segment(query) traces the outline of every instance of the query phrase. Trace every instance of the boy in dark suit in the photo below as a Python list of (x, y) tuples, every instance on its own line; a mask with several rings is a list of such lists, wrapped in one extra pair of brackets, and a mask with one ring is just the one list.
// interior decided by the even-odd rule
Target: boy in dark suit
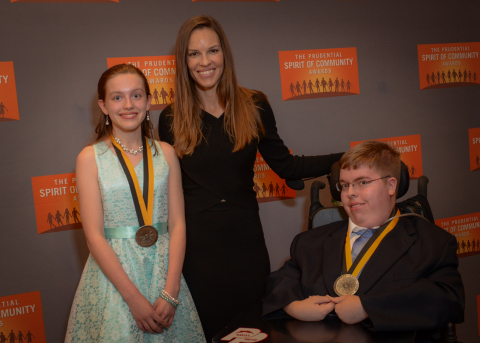
[(281, 269), (269, 275), (263, 309), (266, 318), (280, 315), (284, 312), (297, 319), (307, 321), (321, 321), (333, 310), (344, 323), (351, 324), (362, 322), (376, 331), (420, 330), (441, 329), (449, 322), (462, 322), (464, 309), (464, 290), (460, 275), (457, 270), (456, 237), (418, 216), (401, 216), (395, 207), (396, 195), (401, 168), (400, 153), (385, 143), (376, 141), (366, 141), (347, 151), (340, 161), (340, 178), (337, 187), (349, 220), (332, 223), (297, 235), (291, 245), (291, 258)]

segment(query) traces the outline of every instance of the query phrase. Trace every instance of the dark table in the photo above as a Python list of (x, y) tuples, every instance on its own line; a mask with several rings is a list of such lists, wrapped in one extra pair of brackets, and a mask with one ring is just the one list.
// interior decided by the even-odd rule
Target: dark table
[[(389, 343), (430, 342), (434, 343), (438, 342), (442, 342), (442, 338), (437, 335), (433, 338), (420, 336), (413, 331), (395, 332), (384, 332), (376, 333), (369, 330), (360, 324), (351, 325), (343, 323), (334, 315), (330, 315), (322, 321), (316, 322), (305, 322), (290, 318), (286, 319), (282, 319), (266, 320), (262, 318), (261, 308), (261, 304), (257, 305), (245, 313), (239, 316), (213, 338), (213, 343), (222, 343), (229, 342), (234, 343), (251, 342), (274, 343), (327, 343), (331, 342), (340, 343)], [(229, 339), (221, 340), (229, 335)]]

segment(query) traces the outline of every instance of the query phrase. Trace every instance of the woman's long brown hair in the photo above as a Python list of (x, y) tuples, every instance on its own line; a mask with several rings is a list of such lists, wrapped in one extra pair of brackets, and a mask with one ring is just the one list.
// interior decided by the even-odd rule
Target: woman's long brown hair
[(225, 129), (234, 145), (233, 152), (241, 150), (254, 139), (258, 139), (264, 131), (256, 104), (266, 97), (261, 93), (246, 89), (238, 86), (232, 52), (224, 32), (219, 23), (210, 16), (201, 15), (189, 19), (182, 25), (177, 36), (175, 51), (175, 57), (177, 65), (177, 72), (175, 78), (175, 101), (172, 105), (173, 109), (173, 125), (171, 129), (174, 137), (174, 143), (177, 155), (181, 157), (192, 154), (195, 148), (204, 138), (201, 131), (202, 119), (202, 109), (201, 102), (197, 93), (195, 83), (190, 75), (187, 63), (188, 45), (189, 38), (194, 30), (207, 28), (213, 30), (218, 36), (224, 56), (224, 69), (217, 86), (217, 95), (220, 102), (225, 108), (224, 119)]

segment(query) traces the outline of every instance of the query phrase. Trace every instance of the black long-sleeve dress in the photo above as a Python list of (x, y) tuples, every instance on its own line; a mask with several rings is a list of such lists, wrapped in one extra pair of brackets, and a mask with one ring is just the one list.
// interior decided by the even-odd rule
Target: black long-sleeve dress
[[(258, 204), (254, 189), (254, 165), (257, 149), (268, 164), (281, 178), (299, 178), (325, 175), (329, 172), (332, 164), (340, 159), (342, 154), (308, 157), (291, 155), (278, 134), (274, 116), (268, 101), (264, 100), (260, 105), (260, 113), (265, 132), (260, 139), (249, 144), (239, 151), (233, 153), (233, 145), (228, 134), (224, 129), (224, 115), (217, 118), (204, 110), (202, 132), (205, 138), (195, 149), (193, 154), (180, 158), (185, 201), (187, 242), (183, 273), (191, 292), (201, 320), (208, 341), (237, 315), (263, 296), (266, 278), (270, 271), (270, 263), (258, 211)], [(159, 124), (159, 132), (160, 140), (173, 144), (171, 107), (167, 107), (160, 115)]]

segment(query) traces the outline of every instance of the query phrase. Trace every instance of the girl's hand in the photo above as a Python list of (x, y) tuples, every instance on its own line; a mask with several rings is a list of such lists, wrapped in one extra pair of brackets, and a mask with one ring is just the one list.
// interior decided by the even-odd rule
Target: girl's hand
[(154, 308), (142, 294), (128, 303), (131, 312), (140, 330), (151, 333), (163, 333), (163, 327), (167, 327), (167, 323), (154, 309)]
[(153, 306), (153, 307), (156, 312), (162, 319), (166, 324), (163, 326), (168, 329), (171, 325), (172, 324), (176, 309), (173, 305), (168, 302), (161, 297), (159, 297)]

